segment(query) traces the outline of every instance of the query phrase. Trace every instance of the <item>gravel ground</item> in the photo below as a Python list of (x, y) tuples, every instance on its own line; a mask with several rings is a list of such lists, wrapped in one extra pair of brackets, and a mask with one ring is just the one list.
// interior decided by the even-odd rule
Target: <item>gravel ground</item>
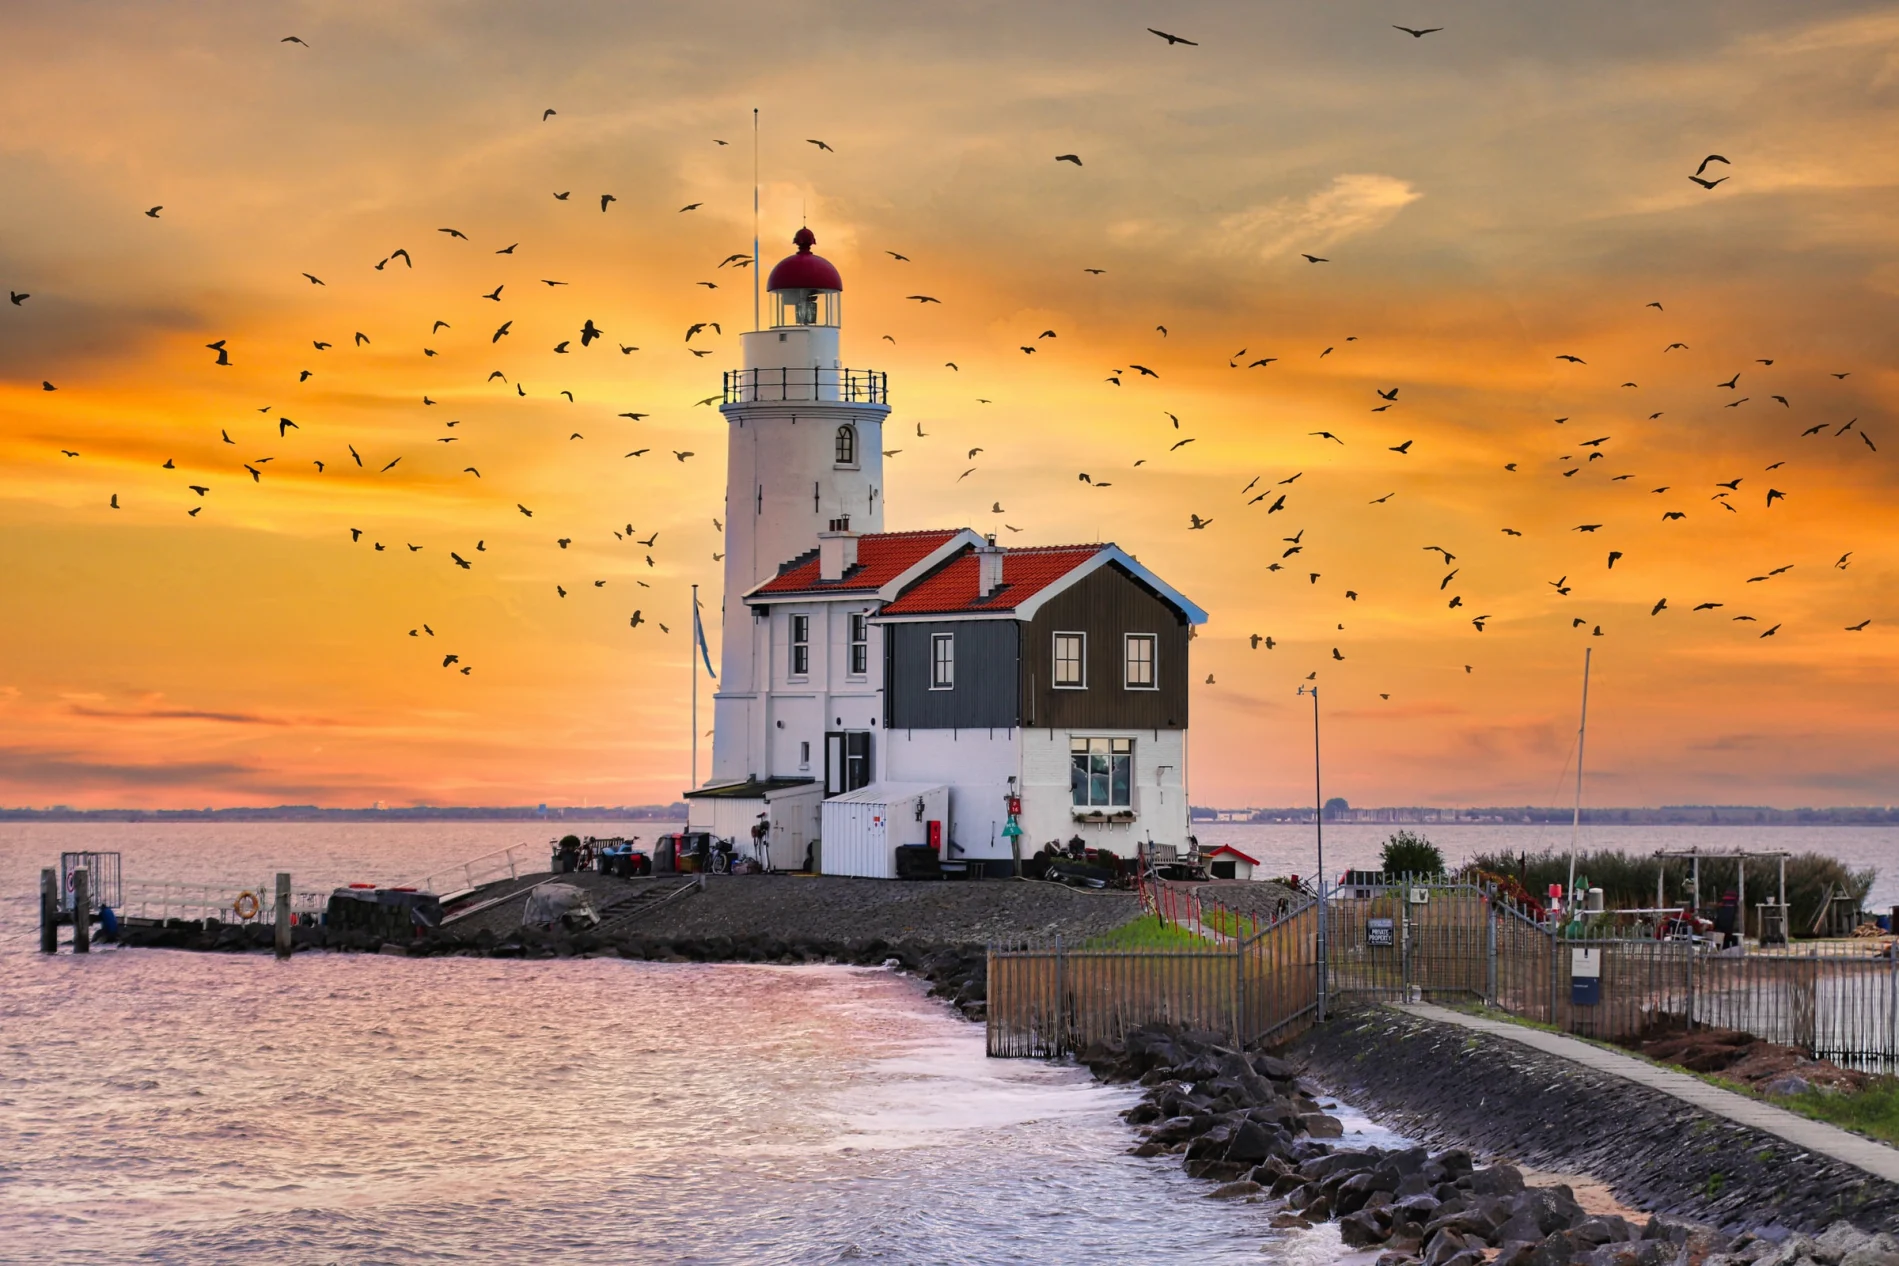
[[(1139, 913), (1139, 901), (1132, 893), (1078, 890), (1047, 882), (1005, 880), (906, 882), (838, 877), (707, 875), (703, 891), (673, 901), (625, 930), (643, 937), (687, 938), (762, 934), (838, 942), (868, 938), (907, 939), (945, 945), (1060, 936), (1068, 941), (1096, 935), (1128, 922)], [(452, 931), (471, 935), (485, 929), (500, 935), (519, 928), (526, 887), (546, 878), (576, 883), (587, 890), (600, 910), (623, 896), (677, 881), (673, 876), (629, 881), (590, 872), (523, 879), (521, 894), (491, 909), (451, 925)]]

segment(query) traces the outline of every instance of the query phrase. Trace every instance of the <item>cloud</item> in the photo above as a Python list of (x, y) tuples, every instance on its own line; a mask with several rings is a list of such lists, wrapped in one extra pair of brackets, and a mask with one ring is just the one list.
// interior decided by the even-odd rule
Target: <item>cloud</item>
[(26, 748), (0, 748), (0, 782), (36, 789), (51, 787), (60, 789), (171, 786), (181, 786), (249, 778), (257, 772), (250, 767), (228, 762), (206, 761), (159, 764), (124, 764), (90, 760), (69, 751)]
[(304, 728), (323, 723), (304, 719), (297, 720), (247, 713), (232, 713), (180, 708), (151, 708), (125, 711), (94, 708), (73, 704), (67, 709), (71, 714), (84, 717), (123, 720), (203, 720), (230, 724)]
[(1315, 253), (1349, 238), (1384, 227), (1405, 206), (1423, 196), (1409, 182), (1380, 174), (1346, 174), (1335, 177), (1329, 185), (1302, 198), (1283, 198), (1223, 217), (1219, 224), (1228, 247), (1253, 251), (1263, 259), (1279, 259), (1299, 251)]

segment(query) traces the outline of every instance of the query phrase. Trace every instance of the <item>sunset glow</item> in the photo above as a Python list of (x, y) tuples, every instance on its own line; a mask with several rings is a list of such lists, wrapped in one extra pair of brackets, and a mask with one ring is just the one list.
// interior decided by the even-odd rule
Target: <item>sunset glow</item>
[[(890, 374), (888, 528), (973, 527), (1020, 545), (1115, 540), (1211, 613), (1194, 644), (1191, 795), (1196, 804), (1300, 804), (1311, 796), (1311, 711), (1293, 692), (1315, 670), (1324, 695), (1327, 790), (1361, 803), (1508, 804), (1565, 800), (1585, 646), (1593, 648), (1589, 795), (1598, 803), (1886, 804), (1899, 760), (1899, 477), (1899, 220), (1899, 6), (1741, 3), (1539, 9), (1459, 3), (1425, 15), (1373, 4), (1168, 6), (1163, 25), (1201, 43), (1169, 46), (1139, 6), (317, 5), (31, 5), (10, 14), (0, 71), (0, 286), (29, 297), (0, 311), (0, 803), (91, 805), (665, 803), (687, 787), (689, 587), (717, 614), (726, 426), (713, 402), (752, 317), (752, 242), (752, 108), (760, 112), (760, 252), (769, 266), (805, 221), (844, 277), (844, 362)], [(1446, 30), (1415, 40), (1389, 26), (1417, 16)]]

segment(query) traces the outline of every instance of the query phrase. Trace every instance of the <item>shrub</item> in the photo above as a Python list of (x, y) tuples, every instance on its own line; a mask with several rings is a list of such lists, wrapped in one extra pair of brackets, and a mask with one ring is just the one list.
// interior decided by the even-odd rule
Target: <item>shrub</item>
[(1400, 830), (1389, 838), (1382, 847), (1381, 864), (1383, 872), (1388, 875), (1411, 874), (1425, 876), (1436, 876), (1444, 871), (1444, 860), (1440, 849), (1423, 836), (1406, 830)]
[[(1662, 872), (1665, 905), (1677, 905), (1688, 899), (1691, 867), (1688, 860), (1603, 850), (1576, 854), (1576, 882), (1602, 888), (1608, 908), (1643, 908), (1656, 906), (1658, 865)], [(1876, 877), (1872, 869), (1854, 871), (1835, 858), (1807, 852), (1786, 858), (1786, 885), (1791, 933), (1803, 936), (1812, 925), (1827, 887), (1863, 903)], [(1472, 857), (1470, 866), (1518, 879), (1540, 901), (1550, 885), (1568, 883), (1569, 853), (1551, 850), (1538, 854), (1491, 853)], [(1700, 862), (1700, 900), (1704, 913), (1718, 902), (1723, 892), (1738, 888), (1738, 870), (1735, 860), (1703, 857)], [(1750, 860), (1746, 868), (1748, 914), (1758, 902), (1777, 893), (1777, 867), (1772, 859)]]

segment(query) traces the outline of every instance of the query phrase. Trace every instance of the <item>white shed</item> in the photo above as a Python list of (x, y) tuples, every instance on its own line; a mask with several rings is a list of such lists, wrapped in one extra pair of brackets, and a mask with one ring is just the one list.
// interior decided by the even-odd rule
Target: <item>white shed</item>
[(823, 874), (895, 879), (895, 848), (907, 845), (931, 845), (940, 853), (949, 837), (949, 790), (945, 785), (880, 782), (821, 802), (821, 870)]

